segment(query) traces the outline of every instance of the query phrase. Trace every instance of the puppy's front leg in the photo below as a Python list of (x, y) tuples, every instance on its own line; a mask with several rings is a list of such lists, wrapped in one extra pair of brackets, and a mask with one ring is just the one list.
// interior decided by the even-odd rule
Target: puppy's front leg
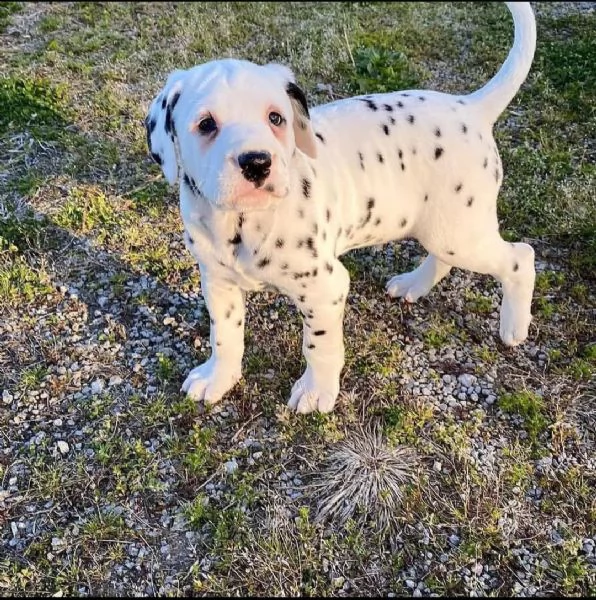
[(244, 297), (241, 289), (237, 286), (213, 277), (202, 264), (200, 265), (202, 291), (210, 316), (210, 339), (212, 354), (208, 360), (191, 371), (182, 386), (182, 391), (187, 392), (190, 397), (212, 404), (218, 401), (241, 378), (241, 365), (244, 348), (244, 330), (245, 312)]
[(339, 391), (339, 380), (344, 361), (343, 320), (345, 304), (349, 288), (349, 274), (340, 261), (336, 260), (317, 273), (317, 279), (311, 281), (312, 292), (307, 288), (295, 301), (303, 316), (303, 353), (307, 362), (307, 367), (303, 375), (293, 386), (288, 406), (300, 413), (307, 413), (317, 410), (321, 412), (329, 412), (333, 410)]

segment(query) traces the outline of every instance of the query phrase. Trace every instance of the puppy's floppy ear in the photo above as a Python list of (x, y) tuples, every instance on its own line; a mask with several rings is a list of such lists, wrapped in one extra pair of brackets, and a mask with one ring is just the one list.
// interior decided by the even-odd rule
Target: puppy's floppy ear
[(310, 116), (305, 94), (295, 82), (295, 78), (291, 70), (283, 65), (272, 63), (268, 63), (266, 67), (277, 73), (284, 82), (286, 92), (290, 99), (293, 110), (293, 126), (296, 144), (299, 149), (311, 158), (316, 158), (317, 154), (315, 137), (310, 120)]
[(152, 100), (145, 122), (148, 147), (152, 157), (161, 167), (168, 182), (172, 185), (176, 182), (178, 174), (178, 167), (174, 142), (174, 138), (176, 134), (173, 112), (182, 91), (186, 71), (176, 70), (169, 75), (165, 85), (157, 96)]

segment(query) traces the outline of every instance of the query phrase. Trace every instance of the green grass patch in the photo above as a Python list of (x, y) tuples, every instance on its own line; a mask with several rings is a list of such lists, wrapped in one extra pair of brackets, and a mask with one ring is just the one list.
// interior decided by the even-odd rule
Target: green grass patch
[(0, 78), (0, 105), (2, 109), (0, 113), (0, 135), (4, 135), (9, 131), (20, 131), (24, 129), (31, 129), (33, 133), (37, 133), (46, 139), (58, 138), (61, 133), (60, 129), (66, 125), (68, 120), (68, 111), (66, 107), (66, 85), (62, 84), (55, 85), (43, 78), (23, 78), (14, 76)]
[(21, 10), (22, 3), (18, 2), (6, 2), (2, 1), (4, 2), (0, 2), (0, 32), (4, 31), (10, 23), (10, 16), (15, 13)]
[(534, 445), (538, 440), (540, 434), (546, 430), (548, 422), (544, 414), (544, 399), (530, 391), (520, 391), (502, 395), (498, 402), (498, 407), (502, 410), (507, 413), (520, 415), (524, 420), (524, 425), (530, 440)]

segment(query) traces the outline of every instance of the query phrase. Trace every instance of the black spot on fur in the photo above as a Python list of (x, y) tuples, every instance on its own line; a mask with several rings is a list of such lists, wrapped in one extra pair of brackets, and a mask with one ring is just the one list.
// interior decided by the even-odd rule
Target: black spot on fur
[(496, 183), (497, 181), (498, 183), (499, 177), (499, 170), (497, 169), (495, 169), (494, 174)]
[(317, 132), (314, 134), (319, 138), (322, 143), (325, 143), (325, 139), (324, 137), (321, 133)]
[(366, 103), (369, 109), (373, 110), (371, 111), (376, 111), (378, 110), (378, 106), (372, 100), (368, 98), (359, 98), (359, 100)]
[(377, 153), (377, 157), (380, 164), (384, 163), (384, 158), (382, 154), (381, 153)]
[(472, 196), (470, 196), (467, 201), (467, 206), (470, 207), (471, 207), (474, 201), (474, 197)]
[(241, 327), (242, 323), (242, 320), (238, 320), (236, 324), (238, 326), (236, 327)]
[(286, 87), (286, 91), (289, 96), (297, 102), (301, 112), (306, 118), (310, 118), (306, 98), (304, 93), (294, 82), (289, 82)]
[(311, 343), (312, 344), (308, 344), (307, 348), (310, 349), (315, 349), (316, 346), (315, 345)]
[(430, 199), (429, 198), (428, 194), (425, 194), (424, 198), (424, 202), (426, 202)]
[(276, 241), (276, 244), (275, 244), (277, 248), (282, 248), (284, 245), (284, 240), (280, 238), (279, 237)]
[(187, 231), (187, 235), (189, 243), (192, 245), (194, 244), (194, 240), (193, 239)]
[(400, 164), (402, 172), (403, 171), (405, 171), (405, 165), (402, 161)]
[(315, 277), (318, 275), (318, 268), (315, 267), (312, 272), (312, 276)]
[(439, 127), (436, 127), (434, 133), (436, 137), (441, 137), (441, 131)]
[(374, 207), (375, 203), (374, 197), (373, 199), (372, 197), (368, 199), (367, 204), (367, 209), (370, 210)]
[(303, 209), (299, 209), (298, 211), (298, 215), (300, 218), (304, 218), (304, 211)]
[(229, 243), (235, 245), (237, 245), (241, 243), (242, 242), (242, 238), (240, 232), (237, 231), (232, 239), (228, 240)]
[(463, 186), (462, 183), (458, 183), (455, 187), (455, 192), (458, 193), (460, 192)]
[(305, 302), (305, 295), (300, 295), (298, 299), (300, 303), (301, 302)]
[(403, 218), (405, 219), (402, 219), (400, 223), (400, 227), (404, 228), (407, 224), (407, 219)]
[(280, 265), (280, 269), (283, 270), (287, 270), (289, 267), (288, 263), (283, 263)]
[(401, 96), (405, 97), (409, 97), (411, 95), (408, 93), (401, 93)]
[(457, 101), (458, 104), (465, 105), (465, 102), (463, 100), (459, 99)]
[(403, 153), (401, 149), (398, 149), (398, 155), (399, 159), (402, 159), (403, 157)]
[(396, 122), (394, 117), (390, 116), (389, 119), (389, 121), (391, 125), (395, 125)]
[(415, 155), (417, 154), (417, 149), (414, 147), (412, 147), (412, 154)]
[(228, 310), (225, 314), (225, 318), (228, 319), (231, 317), (232, 310)]
[(519, 264), (516, 262), (513, 267), (513, 271), (516, 272), (517, 272), (519, 268)]
[(424, 101), (426, 100), (424, 96), (419, 96), (418, 99), (423, 102)]
[(451, 256), (452, 256), (456, 253), (452, 252), (454, 251), (448, 250), (446, 253)]
[(211, 325), (215, 325), (215, 320), (212, 318), (210, 318), (210, 321)]
[(172, 131), (172, 117), (171, 110), (170, 106), (167, 106), (166, 111), (165, 123), (164, 127), (166, 134), (170, 134)]
[(439, 159), (442, 155), (444, 151), (442, 147), (438, 146), (435, 149), (435, 154), (434, 152), (435, 160)]
[(302, 188), (303, 194), (305, 198), (309, 198), (310, 197), (311, 183), (307, 178), (303, 178), (302, 181)]
[(326, 270), (330, 273), (334, 272), (333, 271), (333, 265), (329, 264), (331, 263), (326, 262), (325, 265)]
[(399, 101), (398, 101), (396, 105), (399, 108), (403, 108), (404, 106), (403, 102)]
[(162, 160), (160, 155), (152, 152), (151, 155), (153, 159), (157, 164), (161, 166), (162, 164)]
[(385, 124), (383, 124), (382, 126), (383, 132), (384, 130), (385, 135), (389, 135), (389, 127)]
[(315, 336), (319, 336), (327, 334), (325, 330), (317, 330), (313, 332)]
[(326, 218), (327, 222), (329, 222), (331, 218), (331, 213), (329, 209), (327, 209), (326, 212)]
[(377, 218), (374, 223), (375, 226), (377, 226), (381, 224), (381, 219), (379, 218)]
[(415, 119), (414, 115), (410, 114), (411, 115), (408, 115), (407, 119), (410, 124), (414, 124)]
[(485, 168), (486, 170), (488, 163), (488, 158), (485, 158), (483, 164), (483, 168)]
[(161, 106), (162, 110), (164, 110), (166, 108), (167, 100), (165, 97), (162, 99)]
[(391, 112), (393, 111), (393, 107), (392, 106), (388, 104), (384, 104), (384, 108), (387, 112)]
[(175, 93), (170, 102), (170, 109), (173, 111), (180, 97), (180, 93), (179, 91)]
[(466, 124), (464, 123), (462, 123), (461, 128), (462, 128), (462, 132), (465, 134), (467, 133), (468, 129)]

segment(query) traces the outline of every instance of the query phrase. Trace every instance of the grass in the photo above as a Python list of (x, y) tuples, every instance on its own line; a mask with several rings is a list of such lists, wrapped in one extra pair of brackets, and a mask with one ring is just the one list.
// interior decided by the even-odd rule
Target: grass
[[(594, 422), (596, 223), (594, 152), (596, 87), (594, 15), (573, 5), (537, 3), (538, 45), (532, 73), (494, 129), (506, 175), (497, 210), (505, 238), (533, 243), (539, 263), (529, 344), (510, 350), (498, 340), (498, 286), (487, 278), (454, 274), (413, 305), (387, 300), (381, 290), (389, 276), (417, 265), (424, 250), (410, 243), (355, 251), (342, 258), (352, 279), (345, 321), (346, 359), (338, 405), (331, 415), (296, 416), (282, 405), (301, 369), (299, 315), (288, 302), (272, 294), (249, 294), (243, 379), (219, 406), (207, 410), (178, 393), (185, 373), (208, 355), (208, 315), (200, 299), (200, 275), (182, 242), (177, 194), (147, 154), (143, 121), (147, 106), (169, 71), (226, 55), (291, 65), (311, 104), (350, 95), (424, 86), (456, 93), (475, 90), (499, 68), (513, 40), (511, 22), (501, 3), (175, 3), (4, 3), (0, 4), (0, 105), (0, 369), (4, 394), (0, 414), (0, 592), (21, 595), (228, 595), (359, 596), (413, 593), (406, 580), (422, 582), (421, 594), (483, 595), (556, 594), (584, 596), (596, 590), (593, 561), (582, 549), (582, 540), (595, 534)], [(478, 401), (455, 402), (455, 382), (462, 373), (477, 376)], [(83, 394), (99, 378), (106, 383), (99, 395)], [(491, 566), (484, 579), (474, 573), (478, 565)], [(380, 422), (377, 431), (365, 431), (373, 420)]]

